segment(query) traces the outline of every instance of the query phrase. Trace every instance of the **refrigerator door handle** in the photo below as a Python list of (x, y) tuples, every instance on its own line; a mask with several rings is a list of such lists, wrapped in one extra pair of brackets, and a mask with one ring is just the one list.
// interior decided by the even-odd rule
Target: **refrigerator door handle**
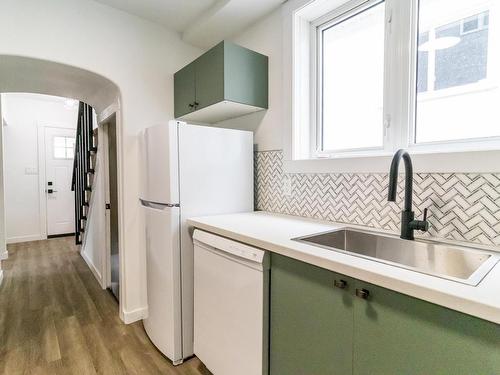
[(144, 199), (140, 199), (141, 203), (144, 207), (146, 207), (158, 210), (163, 210), (167, 208), (180, 207), (180, 204), (163, 203), (159, 203), (145, 200)]

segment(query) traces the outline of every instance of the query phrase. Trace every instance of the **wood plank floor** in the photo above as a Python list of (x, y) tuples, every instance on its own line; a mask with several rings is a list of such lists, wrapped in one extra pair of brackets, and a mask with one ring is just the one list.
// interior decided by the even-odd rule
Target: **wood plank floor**
[(4, 280), (0, 288), (0, 374), (14, 375), (19, 374), (131, 374), (210, 375), (198, 359), (194, 358), (179, 366), (175, 367), (157, 351), (146, 335), (141, 322), (128, 325), (122, 323), (118, 315), (118, 305), (109, 292), (102, 290), (73, 244), (73, 237), (8, 245), (9, 259), (2, 262)]

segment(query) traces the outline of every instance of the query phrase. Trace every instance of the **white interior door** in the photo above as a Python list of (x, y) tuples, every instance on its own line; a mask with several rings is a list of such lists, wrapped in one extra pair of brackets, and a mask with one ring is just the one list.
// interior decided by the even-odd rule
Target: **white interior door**
[(74, 193), (71, 189), (71, 184), (73, 168), (74, 149), (76, 129), (57, 128), (45, 127), (45, 176), (47, 208), (47, 233), (49, 236), (73, 233), (75, 229), (74, 214)]

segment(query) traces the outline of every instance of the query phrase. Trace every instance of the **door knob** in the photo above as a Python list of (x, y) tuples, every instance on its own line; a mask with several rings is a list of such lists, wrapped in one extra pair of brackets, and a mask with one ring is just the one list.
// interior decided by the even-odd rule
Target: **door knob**
[(362, 299), (368, 299), (370, 292), (368, 290), (364, 289), (356, 289), (356, 296)]

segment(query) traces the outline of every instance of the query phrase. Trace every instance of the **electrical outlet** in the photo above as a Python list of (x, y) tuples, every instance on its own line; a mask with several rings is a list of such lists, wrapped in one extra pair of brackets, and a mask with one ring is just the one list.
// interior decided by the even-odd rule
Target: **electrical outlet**
[(284, 196), (290, 197), (292, 194), (292, 184), (291, 177), (286, 175), (285, 175), (283, 179), (283, 184), (282, 189)]

